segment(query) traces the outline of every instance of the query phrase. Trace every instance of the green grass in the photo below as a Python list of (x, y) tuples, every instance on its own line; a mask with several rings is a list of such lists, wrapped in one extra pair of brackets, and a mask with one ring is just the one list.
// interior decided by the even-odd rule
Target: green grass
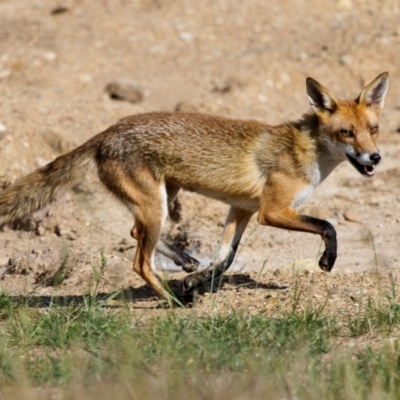
[[(250, 315), (244, 310), (232, 310), (224, 315), (198, 316), (196, 309), (182, 313), (172, 310), (164, 310), (162, 317), (144, 320), (127, 309), (111, 309), (99, 306), (90, 295), (83, 303), (68, 306), (54, 305), (43, 307), (32, 307), (26, 302), (1, 295), (0, 300), (0, 398), (38, 398), (55, 390), (61, 398), (76, 398), (155, 399), (267, 399), (396, 399), (400, 398), (400, 348), (396, 342), (383, 340), (396, 332), (400, 323), (400, 307), (389, 297), (386, 302), (375, 303), (367, 299), (359, 314), (340, 321), (321, 310), (306, 309), (300, 312), (294, 309), (275, 318), (266, 314)], [(374, 349), (367, 345), (357, 349), (346, 346), (346, 340), (365, 339), (365, 335), (382, 338), (382, 343)]]

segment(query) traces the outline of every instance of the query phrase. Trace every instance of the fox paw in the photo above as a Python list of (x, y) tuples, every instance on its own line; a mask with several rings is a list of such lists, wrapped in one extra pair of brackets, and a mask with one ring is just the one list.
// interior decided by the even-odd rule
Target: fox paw
[(319, 261), (319, 267), (323, 270), (327, 272), (330, 272), (332, 269), (334, 265), (336, 258), (336, 254), (328, 254), (325, 250), (322, 256)]
[(184, 271), (189, 272), (196, 272), (200, 264), (200, 262), (193, 258), (192, 258), (186, 262), (181, 266)]
[(181, 280), (181, 290), (185, 293), (189, 293), (199, 287), (204, 287), (207, 291), (210, 283), (216, 278), (220, 276), (219, 272), (215, 270), (215, 263), (210, 263), (209, 267), (199, 272), (189, 275), (185, 277)]
[(203, 282), (200, 276), (190, 275), (185, 277), (181, 280), (181, 286), (182, 292), (186, 294), (191, 292), (203, 284)]

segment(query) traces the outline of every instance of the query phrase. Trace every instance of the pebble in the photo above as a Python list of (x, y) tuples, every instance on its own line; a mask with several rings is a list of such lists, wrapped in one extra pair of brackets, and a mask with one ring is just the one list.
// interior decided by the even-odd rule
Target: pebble
[(38, 167), (41, 167), (49, 163), (50, 161), (45, 159), (41, 157), (36, 157), (36, 162)]
[(57, 15), (65, 13), (69, 11), (69, 10), (66, 6), (60, 5), (59, 5), (52, 9), (50, 14), (53, 15)]
[(342, 55), (344, 56), (341, 56), (339, 60), (341, 65), (346, 66), (348, 66), (352, 64), (352, 60), (353, 61), (351, 56), (347, 55)]
[(5, 69), (0, 71), (0, 79), (4, 79), (8, 78), (11, 74), (11, 70), (7, 69)]
[(344, 213), (344, 218), (348, 221), (352, 222), (361, 223), (362, 221), (361, 217), (357, 214), (355, 210), (351, 209)]
[(79, 78), (82, 83), (89, 83), (93, 82), (93, 76), (89, 74), (81, 74)]
[(53, 61), (57, 59), (57, 54), (55, 52), (49, 51), (50, 52), (46, 52), (43, 54), (43, 58), (47, 60), (48, 61)]
[(192, 42), (193, 40), (193, 34), (189, 32), (180, 32), (180, 38), (184, 41), (188, 43)]
[(344, 9), (351, 9), (353, 7), (352, 0), (339, 0), (338, 3), (337, 2), (339, 8)]
[(351, 295), (350, 296), (351, 300), (353, 300), (355, 302), (359, 302), (362, 298), (364, 293), (362, 292), (364, 291), (359, 290), (355, 292)]
[(215, 79), (213, 82), (213, 89), (211, 89), (215, 92), (223, 93), (227, 93), (232, 90), (233, 86), (234, 86), (235, 82), (233, 78), (228, 78), (226, 79)]
[(73, 230), (61, 229), (57, 229), (56, 234), (57, 232), (57, 235), (66, 239), (71, 240), (75, 240), (78, 238)]
[(4, 124), (0, 122), (0, 133), (2, 133), (6, 131), (6, 128)]
[(373, 205), (380, 205), (384, 203), (386, 199), (384, 196), (374, 196), (369, 199), (368, 204)]
[(301, 61), (302, 61), (306, 60), (308, 56), (306, 52), (302, 52), (301, 54), (300, 52), (299, 59)]
[(39, 236), (44, 236), (46, 233), (46, 229), (41, 225), (39, 225), (37, 229), (37, 232)]
[(115, 81), (111, 82), (106, 86), (106, 90), (109, 94), (111, 98), (119, 100), (127, 101), (132, 103), (136, 103), (142, 101), (144, 96), (144, 93), (137, 81), (129, 79), (120, 79)]
[(0, 257), (0, 266), (9, 265), (10, 263), (10, 258), (8, 257)]

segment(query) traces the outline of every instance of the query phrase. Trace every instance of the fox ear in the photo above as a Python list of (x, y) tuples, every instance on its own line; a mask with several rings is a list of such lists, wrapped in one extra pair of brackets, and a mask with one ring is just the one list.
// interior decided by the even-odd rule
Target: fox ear
[(328, 90), (315, 80), (309, 77), (306, 81), (306, 85), (307, 93), (311, 106), (317, 115), (327, 111), (331, 113), (335, 112), (337, 106), (337, 102), (335, 98), (330, 94)]
[(373, 109), (378, 112), (383, 108), (385, 96), (387, 92), (389, 83), (389, 76), (388, 72), (384, 72), (374, 79), (370, 84), (365, 87), (359, 96), (356, 100), (358, 103), (367, 107), (371, 107)]

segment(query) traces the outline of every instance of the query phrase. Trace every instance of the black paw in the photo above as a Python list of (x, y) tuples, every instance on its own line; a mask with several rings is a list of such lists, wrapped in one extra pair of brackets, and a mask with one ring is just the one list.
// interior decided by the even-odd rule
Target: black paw
[(323, 270), (327, 272), (330, 272), (332, 269), (334, 265), (336, 258), (336, 254), (330, 253), (332, 254), (328, 254), (326, 250), (325, 250), (322, 256), (319, 261), (319, 267)]
[(184, 277), (181, 281), (181, 289), (184, 294), (190, 293), (191, 292), (203, 284), (202, 277), (196, 274), (197, 275), (191, 275)]
[(220, 279), (223, 273), (214, 263), (210, 263), (209, 267), (199, 272), (189, 275), (185, 277), (181, 280), (181, 289), (183, 293), (189, 293), (196, 289), (201, 288), (206, 291), (211, 291), (218, 287), (219, 287)]

